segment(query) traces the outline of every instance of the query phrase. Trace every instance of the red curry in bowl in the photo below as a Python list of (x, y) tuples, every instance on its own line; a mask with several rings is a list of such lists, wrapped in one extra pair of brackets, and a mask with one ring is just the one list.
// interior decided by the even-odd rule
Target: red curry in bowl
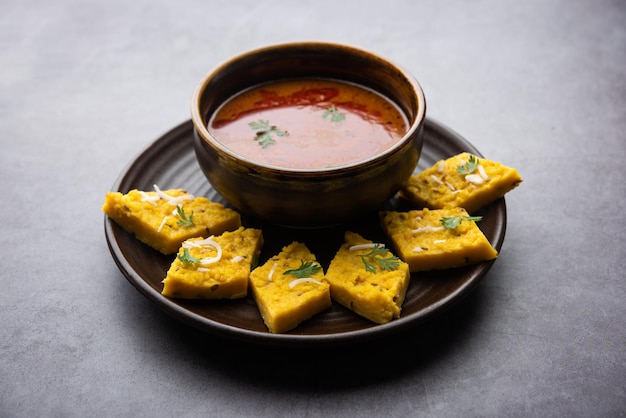
[(298, 42), (268, 46), (241, 54), (219, 65), (202, 79), (192, 96), (191, 113), (194, 126), (194, 146), (199, 165), (214, 189), (234, 208), (252, 217), (283, 227), (308, 229), (335, 226), (379, 209), (412, 174), (421, 153), (426, 106), (424, 94), (417, 80), (409, 73), (387, 60), (370, 52), (349, 46), (324, 42)]
[(303, 78), (277, 81), (256, 86), (235, 95), (225, 102), (210, 119), (207, 127), (217, 140), (237, 154), (265, 165), (287, 168), (306, 169), (316, 169), (342, 166), (362, 161), (379, 154), (391, 147), (405, 135), (409, 126), (408, 119), (396, 104), (381, 94), (361, 85), (330, 79)]

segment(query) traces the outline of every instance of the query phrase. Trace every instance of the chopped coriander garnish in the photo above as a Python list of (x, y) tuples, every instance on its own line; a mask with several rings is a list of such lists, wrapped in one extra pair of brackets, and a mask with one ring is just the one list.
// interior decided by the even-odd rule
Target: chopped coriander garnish
[(194, 225), (193, 219), (193, 210), (189, 216), (186, 215), (181, 205), (178, 205), (176, 209), (179, 217), (182, 219), (177, 222), (177, 225), (182, 226), (190, 226)]
[(288, 135), (288, 132), (280, 130), (275, 126), (271, 126), (267, 120), (258, 120), (260, 121), (248, 123), (252, 129), (256, 131), (255, 139), (263, 149), (275, 143), (275, 141), (271, 134), (273, 134), (280, 137)]
[(467, 162), (463, 165), (461, 165), (457, 166), (457, 171), (461, 174), (471, 174), (477, 168), (480, 163), (479, 159), (472, 155), (471, 154)]
[(187, 264), (193, 264), (199, 262), (198, 258), (192, 256), (189, 252), (187, 248), (183, 248), (183, 254), (178, 254), (177, 257), (182, 263)]
[(474, 221), (478, 221), (482, 220), (482, 216), (464, 216), (459, 215), (455, 216), (449, 217), (444, 217), (440, 219), (441, 224), (448, 229), (454, 229), (460, 225), (463, 220)]
[(324, 111), (323, 115), (322, 115), (324, 119), (327, 119), (330, 115), (330, 118), (331, 122), (335, 122), (337, 123), (341, 122), (345, 119), (345, 115), (338, 110), (333, 104), (332, 106)]
[(286, 270), (282, 275), (293, 275), (299, 278), (309, 277), (317, 273), (321, 270), (321, 266), (315, 262), (311, 261), (306, 261), (308, 262), (301, 261), (301, 265), (296, 269)]
[(381, 244), (375, 244), (371, 251), (366, 254), (360, 255), (359, 256), (363, 261), (366, 271), (374, 273), (377, 269), (376, 263), (383, 271), (390, 271), (396, 269), (399, 265), (399, 258), (395, 256), (383, 257), (383, 256), (388, 254), (388, 250)]

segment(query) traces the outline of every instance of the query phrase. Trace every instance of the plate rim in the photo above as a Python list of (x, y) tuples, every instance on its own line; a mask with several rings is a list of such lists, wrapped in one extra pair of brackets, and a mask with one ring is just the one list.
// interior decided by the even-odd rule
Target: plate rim
[[(387, 323), (352, 331), (324, 334), (275, 334), (236, 327), (210, 319), (186, 309), (172, 301), (153, 289), (131, 266), (114, 237), (114, 222), (104, 214), (104, 231), (109, 250), (119, 270), (134, 287), (160, 309), (177, 319), (201, 331), (236, 340), (274, 346), (313, 346), (330, 345), (337, 346), (357, 342), (361, 342), (400, 332), (413, 327), (426, 321), (450, 308), (470, 293), (484, 278), (496, 260), (494, 259), (477, 264), (477, 269), (472, 278), (463, 283), (460, 287), (437, 302), (416, 313), (395, 319)], [(163, 134), (146, 146), (131, 159), (117, 177), (111, 189), (113, 191), (121, 191), (121, 186), (139, 163), (155, 153), (175, 137), (194, 128), (190, 119), (179, 124)], [(455, 131), (434, 119), (427, 116), (424, 126), (425, 130), (437, 131), (440, 136), (450, 137), (461, 144), (464, 149), (480, 157), (484, 157), (476, 147)], [(499, 226), (492, 246), (499, 252), (504, 241), (507, 225), (507, 212), (505, 199), (502, 197), (492, 204), (498, 204), (503, 221)]]

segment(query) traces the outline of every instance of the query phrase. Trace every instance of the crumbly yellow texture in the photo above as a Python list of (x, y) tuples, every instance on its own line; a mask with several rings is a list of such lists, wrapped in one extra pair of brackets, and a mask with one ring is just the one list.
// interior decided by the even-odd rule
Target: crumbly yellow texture
[[(376, 323), (382, 324), (400, 316), (402, 306), (410, 280), (409, 265), (399, 260), (398, 268), (388, 271), (378, 268), (374, 272), (367, 271), (360, 255), (367, 254), (371, 249), (350, 250), (350, 247), (362, 244), (372, 244), (372, 242), (363, 238), (358, 234), (348, 231), (345, 235), (345, 242), (340, 248), (331, 262), (326, 274), (326, 278), (331, 286), (331, 296), (337, 302), (360, 315)], [(389, 257), (393, 256), (390, 250), (382, 257)]]
[(306, 276), (313, 281), (304, 281), (293, 275), (283, 273), (289, 270), (297, 269), (305, 262), (316, 262), (316, 258), (303, 243), (294, 242), (283, 248), (279, 254), (271, 258), (263, 265), (253, 270), (250, 276), (250, 287), (262, 317), (270, 332), (275, 333), (282, 333), (295, 328), (303, 321), (330, 307), (331, 302), (329, 286), (324, 277), (321, 267), (317, 273)]
[(522, 182), (522, 178), (516, 170), (496, 162), (474, 156), (478, 160), (482, 170), (476, 169), (469, 176), (459, 173), (456, 166), (462, 166), (467, 163), (472, 154), (462, 153), (448, 159), (439, 161), (429, 168), (416, 175), (412, 176), (399, 192), (400, 196), (420, 208), (438, 209), (443, 208), (461, 207), (472, 213), (503, 196)]
[(195, 299), (232, 299), (246, 297), (250, 272), (254, 260), (258, 258), (263, 242), (262, 232), (257, 229), (246, 229), (241, 227), (233, 232), (225, 232), (219, 236), (210, 238), (218, 244), (222, 252), (220, 259), (213, 263), (204, 265), (199, 262), (191, 263), (182, 262), (180, 258), (184, 255), (184, 249), (187, 249), (188, 255), (199, 260), (206, 258), (215, 258), (218, 252), (216, 247), (209, 244), (202, 238), (193, 238), (184, 242), (178, 253), (177, 257), (172, 263), (163, 282), (164, 286), (162, 294), (172, 298)]
[(427, 209), (404, 212), (380, 212), (382, 226), (400, 257), (409, 264), (411, 272), (445, 269), (468, 265), (496, 258), (498, 254), (478, 227), (474, 221), (463, 219), (455, 229), (444, 228), (440, 220), (445, 217), (468, 216), (467, 212), (461, 208), (431, 210)]
[(193, 214), (192, 220), (194, 224), (189, 226), (182, 226), (177, 224), (181, 219), (176, 210), (177, 204), (172, 204), (171, 200), (159, 198), (155, 191), (143, 192), (132, 190), (125, 194), (114, 192), (107, 193), (102, 210), (114, 221), (127, 231), (134, 234), (139, 240), (165, 254), (171, 254), (177, 252), (182, 242), (193, 237), (206, 237), (237, 229), (241, 224), (239, 213), (218, 203), (212, 202), (205, 198), (192, 196), (182, 189), (173, 189), (162, 192), (173, 198), (179, 197), (180, 205), (186, 216)]

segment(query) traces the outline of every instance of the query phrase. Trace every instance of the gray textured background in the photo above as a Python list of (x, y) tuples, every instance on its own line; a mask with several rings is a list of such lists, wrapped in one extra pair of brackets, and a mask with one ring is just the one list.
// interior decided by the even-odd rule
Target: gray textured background
[[(625, 259), (626, 75), (626, 2), (614, 0), (482, 1), (184, 1), (170, 2), (109, 0), (101, 2), (4, 0), (0, 6), (0, 176), (1, 182), (0, 415), (8, 417), (57, 416), (510, 416), (617, 416), (626, 414), (626, 263)], [(189, 100), (196, 83), (212, 67), (237, 53), (268, 44), (296, 40), (324, 40), (348, 43), (384, 55), (409, 69), (420, 81), (428, 98), (428, 115), (462, 134), (486, 156), (519, 169), (525, 182), (507, 197), (509, 224), (500, 258), (476, 291), (448, 313), (398, 338), (333, 353), (268, 352), (251, 346), (233, 345), (184, 327), (158, 310), (125, 280), (110, 256), (104, 239), (102, 205), (105, 193), (132, 158), (161, 134), (189, 118)]]

